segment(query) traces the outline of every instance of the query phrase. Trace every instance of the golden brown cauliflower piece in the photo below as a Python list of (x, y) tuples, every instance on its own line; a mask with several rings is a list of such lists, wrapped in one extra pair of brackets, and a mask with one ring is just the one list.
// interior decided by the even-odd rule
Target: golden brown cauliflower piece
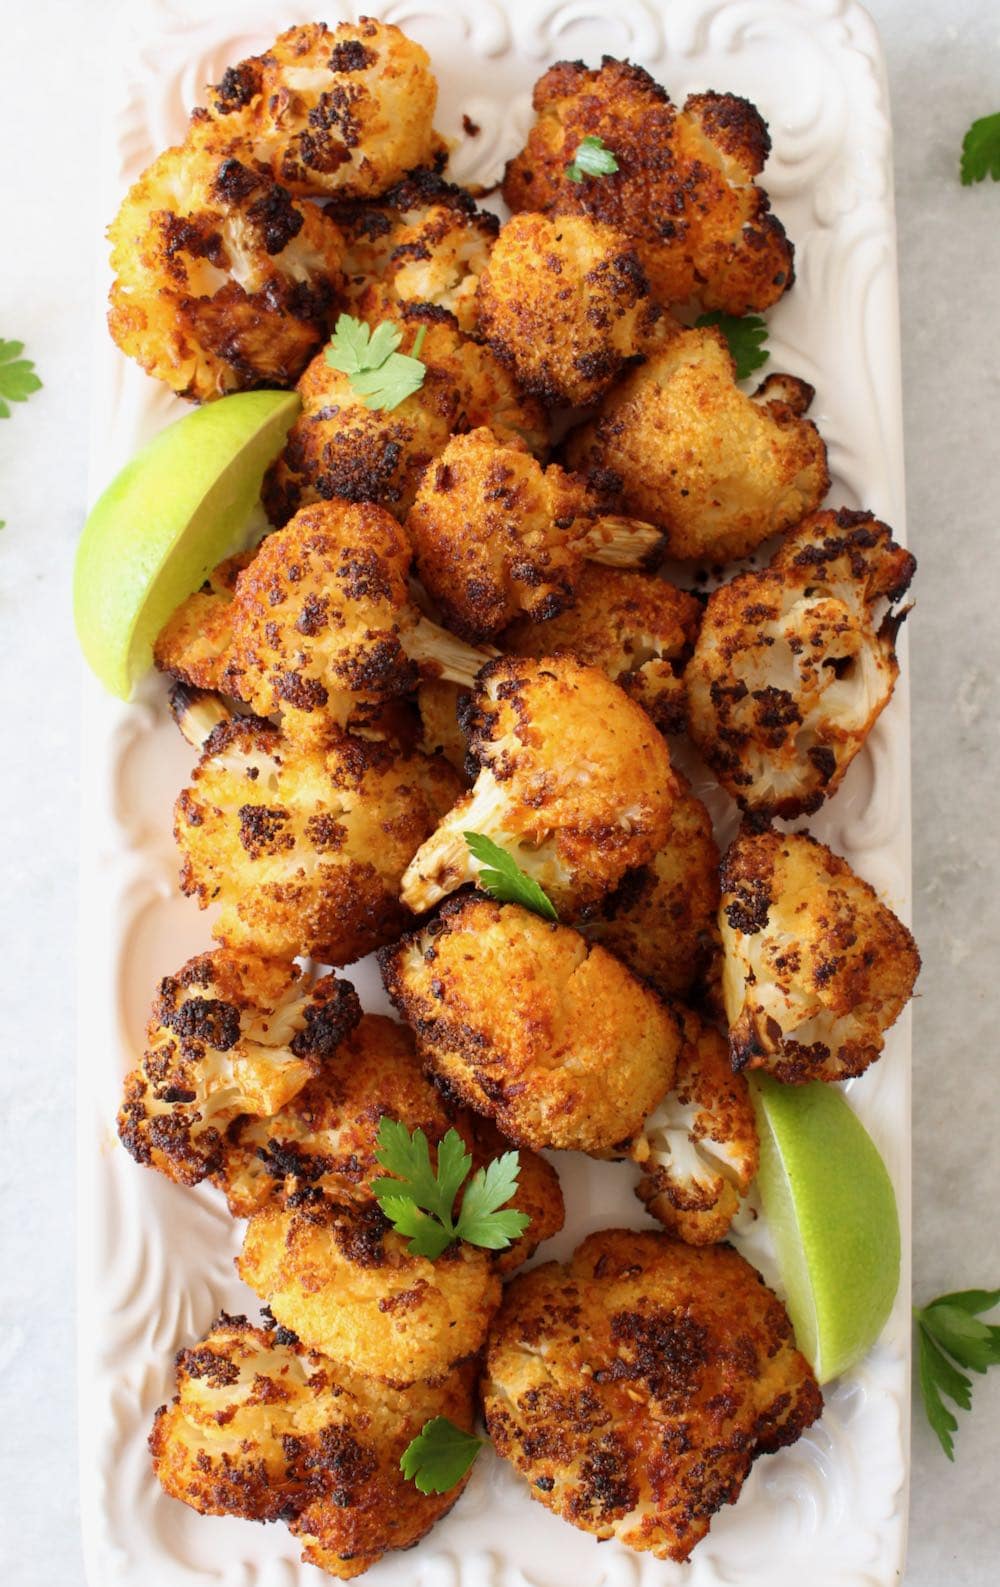
[(177, 1353), (177, 1396), (157, 1411), (149, 1441), (156, 1475), (165, 1491), (202, 1514), (231, 1515), (261, 1521), (283, 1520), (306, 1546), (302, 1557), (343, 1580), (360, 1574), (391, 1549), (412, 1547), (454, 1503), (465, 1482), (444, 1495), (423, 1495), (399, 1472), (399, 1457), (427, 1420), (442, 1414), (469, 1432), (474, 1424), (474, 1369), (465, 1364), (437, 1385), (417, 1384), (403, 1394), (305, 1350), (288, 1330), (267, 1330), (223, 1313), (195, 1346)]
[(225, 1129), (241, 1114), (267, 1117), (282, 1108), (320, 1071), (362, 1016), (359, 1001), (350, 983), (328, 976), (310, 985), (296, 965), (226, 948), (192, 957), (177, 974), (162, 978), (147, 1027), (147, 1046), (141, 1063), (127, 1076), (118, 1121), (119, 1137), (135, 1161), (154, 1167), (179, 1183), (194, 1184), (215, 1171), (223, 1160)]
[(750, 398), (735, 384), (735, 366), (721, 333), (706, 326), (665, 335), (663, 347), (607, 394), (597, 419), (574, 432), (567, 444), (569, 467), (619, 485), (623, 510), (664, 529), (670, 556), (719, 562), (749, 553), (768, 538), (816, 509), (830, 485), (825, 446), (814, 425), (802, 417), (813, 389), (788, 377), (774, 378)]
[(588, 938), (601, 943), (665, 997), (683, 997), (703, 988), (718, 955), (719, 855), (708, 810), (678, 773), (679, 792), (671, 812), (667, 840), (648, 864), (626, 874), (618, 887), (578, 924)]
[(898, 671), (894, 642), (903, 615), (875, 609), (903, 597), (915, 570), (915, 558), (893, 542), (891, 530), (868, 513), (842, 510), (814, 513), (787, 537), (767, 569), (742, 574), (710, 595), (696, 651), (686, 673), (691, 736), (722, 785), (746, 810), (788, 818), (813, 811), (834, 792), (892, 694)]
[(531, 1496), (579, 1528), (662, 1558), (683, 1561), (707, 1532), (713, 1513), (737, 1498), (755, 1458), (795, 1441), (823, 1410), (820, 1391), (805, 1358), (795, 1348), (786, 1309), (751, 1266), (728, 1245), (691, 1248), (658, 1233), (610, 1229), (589, 1235), (565, 1267), (550, 1262), (512, 1280), (491, 1331), (482, 1391), (487, 1425), (496, 1449), (528, 1480)]
[(248, 58), (227, 69), (218, 85), (209, 88), (207, 114), (226, 134), (246, 145), (289, 191), (305, 196), (334, 195), (339, 198), (367, 198), (383, 193), (413, 167), (428, 165), (445, 154), (445, 146), (432, 127), (438, 89), (426, 51), (394, 26), (363, 16), (357, 23), (342, 22), (332, 31), (323, 23), (298, 25), (283, 32), (265, 54)]
[(422, 680), (417, 691), (417, 702), (421, 724), (420, 748), (428, 755), (441, 754), (458, 773), (466, 787), (471, 783), (465, 769), (466, 751), (465, 736), (460, 725), (459, 716), (466, 710), (470, 695), (468, 690), (442, 679)]
[[(589, 70), (580, 62), (559, 62), (535, 84), (533, 101), (537, 116), (524, 149), (508, 164), (502, 193), (511, 210), (582, 214), (615, 226), (631, 237), (655, 296), (663, 304), (697, 303), (737, 315), (771, 306), (793, 282), (793, 249), (779, 221), (770, 213), (767, 194), (754, 183), (771, 151), (767, 127), (754, 106), (736, 95), (711, 93), (692, 94), (679, 111), (664, 90), (639, 66), (605, 57), (600, 69)], [(584, 137), (600, 137), (618, 162), (617, 173), (573, 181), (567, 171)]]
[(199, 589), (178, 607), (161, 630), (154, 645), (154, 660), (158, 668), (193, 688), (215, 691), (227, 688), (225, 670), (232, 641), (232, 604), (238, 575), (252, 561), (253, 551), (245, 551), (228, 558), (212, 571)]
[(420, 1380), (439, 1380), (480, 1350), (502, 1289), (489, 1252), (458, 1241), (434, 1262), (408, 1253), (408, 1241), (393, 1231), (376, 1203), (336, 1202), (317, 1192), (303, 1192), (296, 1207), (269, 1206), (250, 1219), (237, 1268), (242, 1279), (266, 1302), (277, 1321), (294, 1332), (307, 1347), (321, 1351), (337, 1365), (401, 1388)]
[(542, 659), (502, 657), (483, 666), (463, 722), (471, 759), (481, 767), (472, 790), (463, 796), (415, 855), (403, 879), (401, 898), (415, 912), (422, 912), (466, 882), (475, 881), (481, 866), (469, 853), (465, 832), (477, 832), (500, 844), (543, 888), (558, 909), (573, 911), (598, 900), (618, 883), (627, 870), (650, 861), (666, 840), (678, 786), (665, 742), (646, 713), (601, 671), (566, 654)]
[(921, 964), (912, 934), (843, 859), (806, 833), (742, 830), (723, 859), (720, 923), (724, 951), (723, 986), (733, 1068), (765, 1069), (783, 1082), (836, 1081), (861, 1074), (881, 1053), (884, 1034), (908, 1002)]
[(493, 1119), (511, 1140), (536, 1148), (578, 1149), (603, 1157), (625, 1156), (646, 1118), (670, 1086), (680, 1045), (678, 1022), (657, 997), (602, 947), (589, 944), (573, 929), (551, 923), (515, 904), (501, 905), (471, 892), (447, 902), (430, 923), (379, 953), (383, 976), (390, 998), (413, 1029), (425, 1067), (463, 1103)]
[(433, 305), (396, 301), (384, 287), (367, 289), (353, 311), (373, 327), (390, 320), (403, 332), (398, 351), (411, 354), (419, 331), (426, 333), (418, 354), (426, 370), (421, 388), (390, 411), (371, 409), (353, 389), (349, 377), (329, 365), (322, 353), (312, 361), (298, 385), (303, 410), (289, 431), (285, 450), (266, 475), (261, 496), (271, 522), (281, 525), (304, 504), (339, 497), (356, 502), (377, 502), (401, 518), (406, 516), (424, 470), (453, 435), (488, 424), (502, 441), (523, 441), (539, 455), (547, 444), (546, 420), (540, 404), (519, 392), (512, 378), (487, 347), (462, 334), (450, 313)]
[(558, 218), (530, 213), (513, 216), (503, 227), (479, 284), (477, 306), (479, 329), (496, 355), (514, 371), (520, 385), (552, 405), (584, 406), (596, 401), (620, 374), (625, 365), (643, 353), (659, 314), (631, 239), (618, 228), (584, 214), (561, 214)]
[(120, 349), (182, 396), (199, 401), (259, 386), (292, 386), (324, 337), (327, 318), (341, 286), (342, 239), (334, 222), (312, 205), (297, 202), (239, 147), (229, 146), (212, 125), (194, 124), (184, 144), (163, 152), (130, 189), (108, 231), (114, 280), (110, 293), (109, 330)]
[(631, 1155), (644, 1171), (635, 1192), (651, 1213), (672, 1233), (690, 1245), (701, 1245), (724, 1240), (759, 1167), (759, 1145), (752, 1102), (745, 1077), (732, 1071), (727, 1041), (715, 1030), (687, 1011), (683, 1013), (684, 1039), (673, 1086), (646, 1121)]
[(701, 620), (702, 604), (696, 597), (655, 576), (586, 563), (576, 579), (572, 606), (553, 618), (537, 625), (519, 619), (502, 634), (501, 648), (508, 653), (538, 657), (567, 649), (582, 662), (600, 668), (647, 711), (662, 733), (682, 733), (687, 722), (683, 671), (693, 649)]
[(407, 915), (397, 899), (403, 870), (462, 787), (446, 762), (417, 754), (396, 757), (388, 745), (343, 734), (321, 748), (295, 744), (266, 723), (250, 718), (223, 723), (211, 734), (200, 761), (176, 803), (174, 832), (182, 855), (181, 890), (204, 907), (221, 904), (212, 933), (228, 947), (249, 948), (286, 958), (305, 954), (327, 964), (349, 963), (399, 934)]

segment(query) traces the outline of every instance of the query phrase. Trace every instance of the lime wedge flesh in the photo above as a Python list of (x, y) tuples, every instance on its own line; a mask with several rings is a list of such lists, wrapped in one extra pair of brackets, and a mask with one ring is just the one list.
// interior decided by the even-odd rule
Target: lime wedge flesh
[(875, 1342), (891, 1310), (899, 1284), (900, 1238), (897, 1205), (887, 1170), (873, 1142), (841, 1093), (831, 1085), (785, 1086), (766, 1076), (753, 1076), (751, 1083), (761, 1145), (759, 1184), (764, 1212), (773, 1238), (796, 1341), (822, 1383), (832, 1379), (861, 1359)]
[(110, 691), (127, 700), (135, 682), (151, 665), (154, 639), (175, 608), (198, 588), (212, 568), (240, 547), (267, 468), (280, 451), (301, 404), (296, 393), (265, 391), (231, 395), (195, 410), (161, 432), (126, 465), (101, 496), (87, 519), (77, 552), (74, 576), (74, 614), (79, 641), (89, 665)]

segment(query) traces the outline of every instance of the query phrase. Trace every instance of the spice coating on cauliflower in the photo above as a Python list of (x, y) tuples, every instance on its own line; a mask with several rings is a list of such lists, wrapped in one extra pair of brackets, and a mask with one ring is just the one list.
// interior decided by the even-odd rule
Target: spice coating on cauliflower
[(495, 1447), (529, 1481), (531, 1496), (577, 1527), (663, 1559), (686, 1560), (723, 1504), (735, 1502), (756, 1457), (794, 1442), (822, 1411), (821, 1393), (804, 1357), (795, 1349), (786, 1309), (749, 1264), (728, 1246), (687, 1247), (660, 1233), (609, 1229), (587, 1237), (565, 1267), (550, 1262), (512, 1280), (491, 1330), (482, 1392), (487, 1426)]
[(596, 419), (577, 430), (567, 441), (569, 467), (617, 483), (625, 511), (663, 528), (671, 557), (720, 562), (749, 553), (770, 536), (790, 526), (818, 507), (830, 484), (825, 446), (814, 425), (801, 416), (812, 395), (811, 389), (786, 377), (757, 400), (744, 394), (735, 383), (735, 365), (722, 335), (712, 327), (664, 333), (664, 344), (608, 394)]
[(348, 964), (398, 935), (407, 918), (398, 897), (402, 875), (413, 854), (460, 792), (461, 783), (446, 762), (417, 754), (396, 756), (388, 745), (344, 734), (317, 748), (289, 741), (268, 723), (252, 718), (229, 721), (215, 729), (175, 808), (175, 836), (182, 855), (181, 890), (204, 907), (222, 904), (212, 933), (228, 947), (249, 948), (286, 958), (307, 954), (323, 964)]
[(232, 606), (238, 574), (251, 562), (254, 552), (246, 551), (226, 559), (211, 572), (198, 590), (181, 603), (162, 628), (154, 644), (154, 660), (157, 668), (193, 688), (214, 691), (227, 689), (225, 672), (232, 640)]
[[(664, 305), (697, 300), (702, 307), (740, 315), (773, 305), (793, 281), (793, 250), (762, 189), (755, 185), (771, 147), (766, 125), (749, 101), (730, 94), (692, 94), (678, 110), (662, 87), (639, 66), (605, 57), (600, 69), (589, 70), (580, 62), (558, 62), (536, 82), (533, 98), (536, 117), (523, 150), (507, 165), (502, 194), (512, 211), (582, 213), (615, 226), (631, 237), (655, 296)], [(599, 137), (618, 163), (616, 172), (574, 182), (567, 171), (585, 137)]]
[(391, 999), (414, 1031), (424, 1065), (459, 1101), (491, 1118), (517, 1144), (580, 1150), (604, 1157), (625, 1156), (647, 1116), (670, 1086), (681, 1041), (677, 1021), (656, 996), (603, 948), (589, 944), (574, 929), (547, 922), (515, 904), (501, 905), (470, 892), (446, 903), (430, 923), (379, 954), (383, 978)]
[(891, 530), (867, 513), (842, 510), (814, 513), (788, 536), (766, 570), (742, 574), (710, 595), (699, 640), (686, 674), (691, 736), (720, 782), (744, 809), (787, 819), (816, 810), (837, 788), (892, 694), (899, 669), (894, 646), (901, 617), (888, 611), (878, 620), (876, 604), (901, 599), (915, 571), (915, 558), (893, 542)]
[(443, 679), (423, 679), (417, 691), (417, 703), (421, 725), (420, 749), (428, 755), (441, 754), (458, 773), (467, 788), (471, 781), (466, 772), (466, 740), (460, 724), (460, 717), (467, 709), (470, 691)]
[(862, 1073), (881, 1054), (884, 1034), (908, 1002), (921, 964), (912, 934), (843, 859), (806, 833), (742, 830), (723, 859), (719, 922), (724, 950), (723, 987), (733, 1069), (765, 1069), (785, 1083), (842, 1080)]
[(479, 330), (498, 357), (513, 369), (520, 385), (550, 405), (585, 406), (597, 400), (619, 375), (625, 365), (643, 353), (660, 312), (651, 297), (648, 282), (630, 238), (616, 227), (583, 215), (564, 214), (555, 219), (539, 214), (514, 215), (503, 227), (478, 287), (477, 307)]
[(601, 671), (566, 654), (542, 659), (502, 657), (483, 666), (463, 722), (471, 762), (481, 766), (473, 789), (462, 798), (415, 855), (403, 879), (401, 898), (414, 912), (421, 912), (476, 876), (481, 866), (470, 855), (464, 833), (471, 831), (489, 836), (541, 885), (557, 908), (574, 911), (610, 892), (627, 870), (650, 861), (666, 840), (678, 786), (665, 742), (646, 713)]
[(360, 1004), (351, 984), (329, 975), (309, 986), (296, 965), (222, 948), (190, 959), (177, 974), (162, 979), (147, 1027), (145, 1055), (126, 1079), (118, 1122), (119, 1136), (132, 1157), (181, 1183), (194, 1184), (217, 1169), (223, 1158), (225, 1128), (242, 1113), (265, 1117), (278, 1111), (316, 1075), (361, 1018)]

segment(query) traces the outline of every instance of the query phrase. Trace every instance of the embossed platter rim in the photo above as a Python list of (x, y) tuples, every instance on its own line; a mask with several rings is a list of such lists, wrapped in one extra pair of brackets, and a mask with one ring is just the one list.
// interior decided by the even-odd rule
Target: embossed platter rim
[[(83, 1527), (91, 1587), (321, 1587), (322, 1573), (298, 1563), (294, 1542), (282, 1529), (196, 1516), (161, 1495), (150, 1473), (144, 1439), (153, 1410), (169, 1391), (173, 1351), (205, 1327), (218, 1307), (255, 1309), (231, 1270), (235, 1229), (210, 1191), (186, 1192), (136, 1168), (113, 1141), (120, 1080), (139, 1036), (154, 979), (209, 943), (208, 921), (177, 894), (169, 809), (191, 759), (164, 716), (162, 687), (150, 678), (131, 708), (104, 698), (89, 678), (85, 686), (81, 888), (79, 1154), (79, 1337)], [(517, 145), (529, 117), (530, 85), (549, 59), (626, 53), (651, 69), (677, 98), (709, 86), (748, 94), (770, 120), (775, 148), (763, 180), (797, 245), (798, 285), (772, 314), (772, 361), (818, 386), (814, 415), (830, 446), (834, 505), (869, 506), (903, 532), (903, 500), (897, 303), (887, 94), (876, 33), (854, 0), (464, 0), (393, 0), (385, 5), (312, 7), (330, 22), (367, 8), (405, 27), (429, 47), (442, 88), (441, 130), (457, 135), (463, 109), (483, 130), (456, 154), (458, 179), (490, 179)], [(875, 1352), (829, 1394), (823, 1422), (795, 1447), (758, 1462), (738, 1504), (721, 1512), (687, 1568), (670, 1566), (579, 1534), (530, 1501), (509, 1470), (484, 1457), (462, 1502), (414, 1553), (387, 1557), (366, 1579), (379, 1587), (724, 1587), (794, 1587), (821, 1579), (823, 1587), (887, 1587), (902, 1577), (909, 1407), (909, 1023), (904, 1015), (880, 1064), (852, 1088), (852, 1101), (887, 1158), (901, 1208), (905, 1256), (898, 1306)], [(225, 65), (312, 11), (302, 5), (146, 0), (128, 14), (110, 77), (99, 231), (137, 170), (182, 132), (185, 111)], [(906, 916), (909, 890), (908, 714), (905, 657), (902, 685), (838, 796), (811, 824)], [(183, 411), (180, 404), (117, 354), (102, 328), (106, 253), (99, 242), (91, 496), (141, 442)], [(616, 1222), (645, 1223), (626, 1167), (560, 1160), (570, 1217), (567, 1231), (542, 1254), (564, 1256), (589, 1229)], [(351, 973), (368, 1008), (386, 1008), (377, 979), (366, 965)], [(773, 1278), (761, 1227), (742, 1247)]]

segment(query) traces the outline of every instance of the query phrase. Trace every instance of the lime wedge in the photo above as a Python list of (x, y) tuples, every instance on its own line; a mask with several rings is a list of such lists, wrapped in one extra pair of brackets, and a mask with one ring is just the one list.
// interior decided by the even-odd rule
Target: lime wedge
[(79, 641), (89, 665), (110, 691), (127, 700), (135, 682), (151, 665), (154, 638), (176, 607), (199, 587), (210, 570), (239, 547), (267, 468), (280, 451), (301, 404), (296, 393), (265, 391), (231, 395), (195, 410), (160, 433), (126, 465), (101, 496), (87, 520), (77, 551), (74, 576), (74, 614)]
[(875, 1145), (841, 1093), (829, 1084), (786, 1086), (766, 1076), (752, 1076), (751, 1084), (761, 1143), (759, 1183), (764, 1213), (771, 1231), (797, 1343), (822, 1383), (834, 1378), (864, 1356), (876, 1340), (890, 1312), (898, 1288), (900, 1268), (900, 1233), (895, 1197), (888, 1173)]

